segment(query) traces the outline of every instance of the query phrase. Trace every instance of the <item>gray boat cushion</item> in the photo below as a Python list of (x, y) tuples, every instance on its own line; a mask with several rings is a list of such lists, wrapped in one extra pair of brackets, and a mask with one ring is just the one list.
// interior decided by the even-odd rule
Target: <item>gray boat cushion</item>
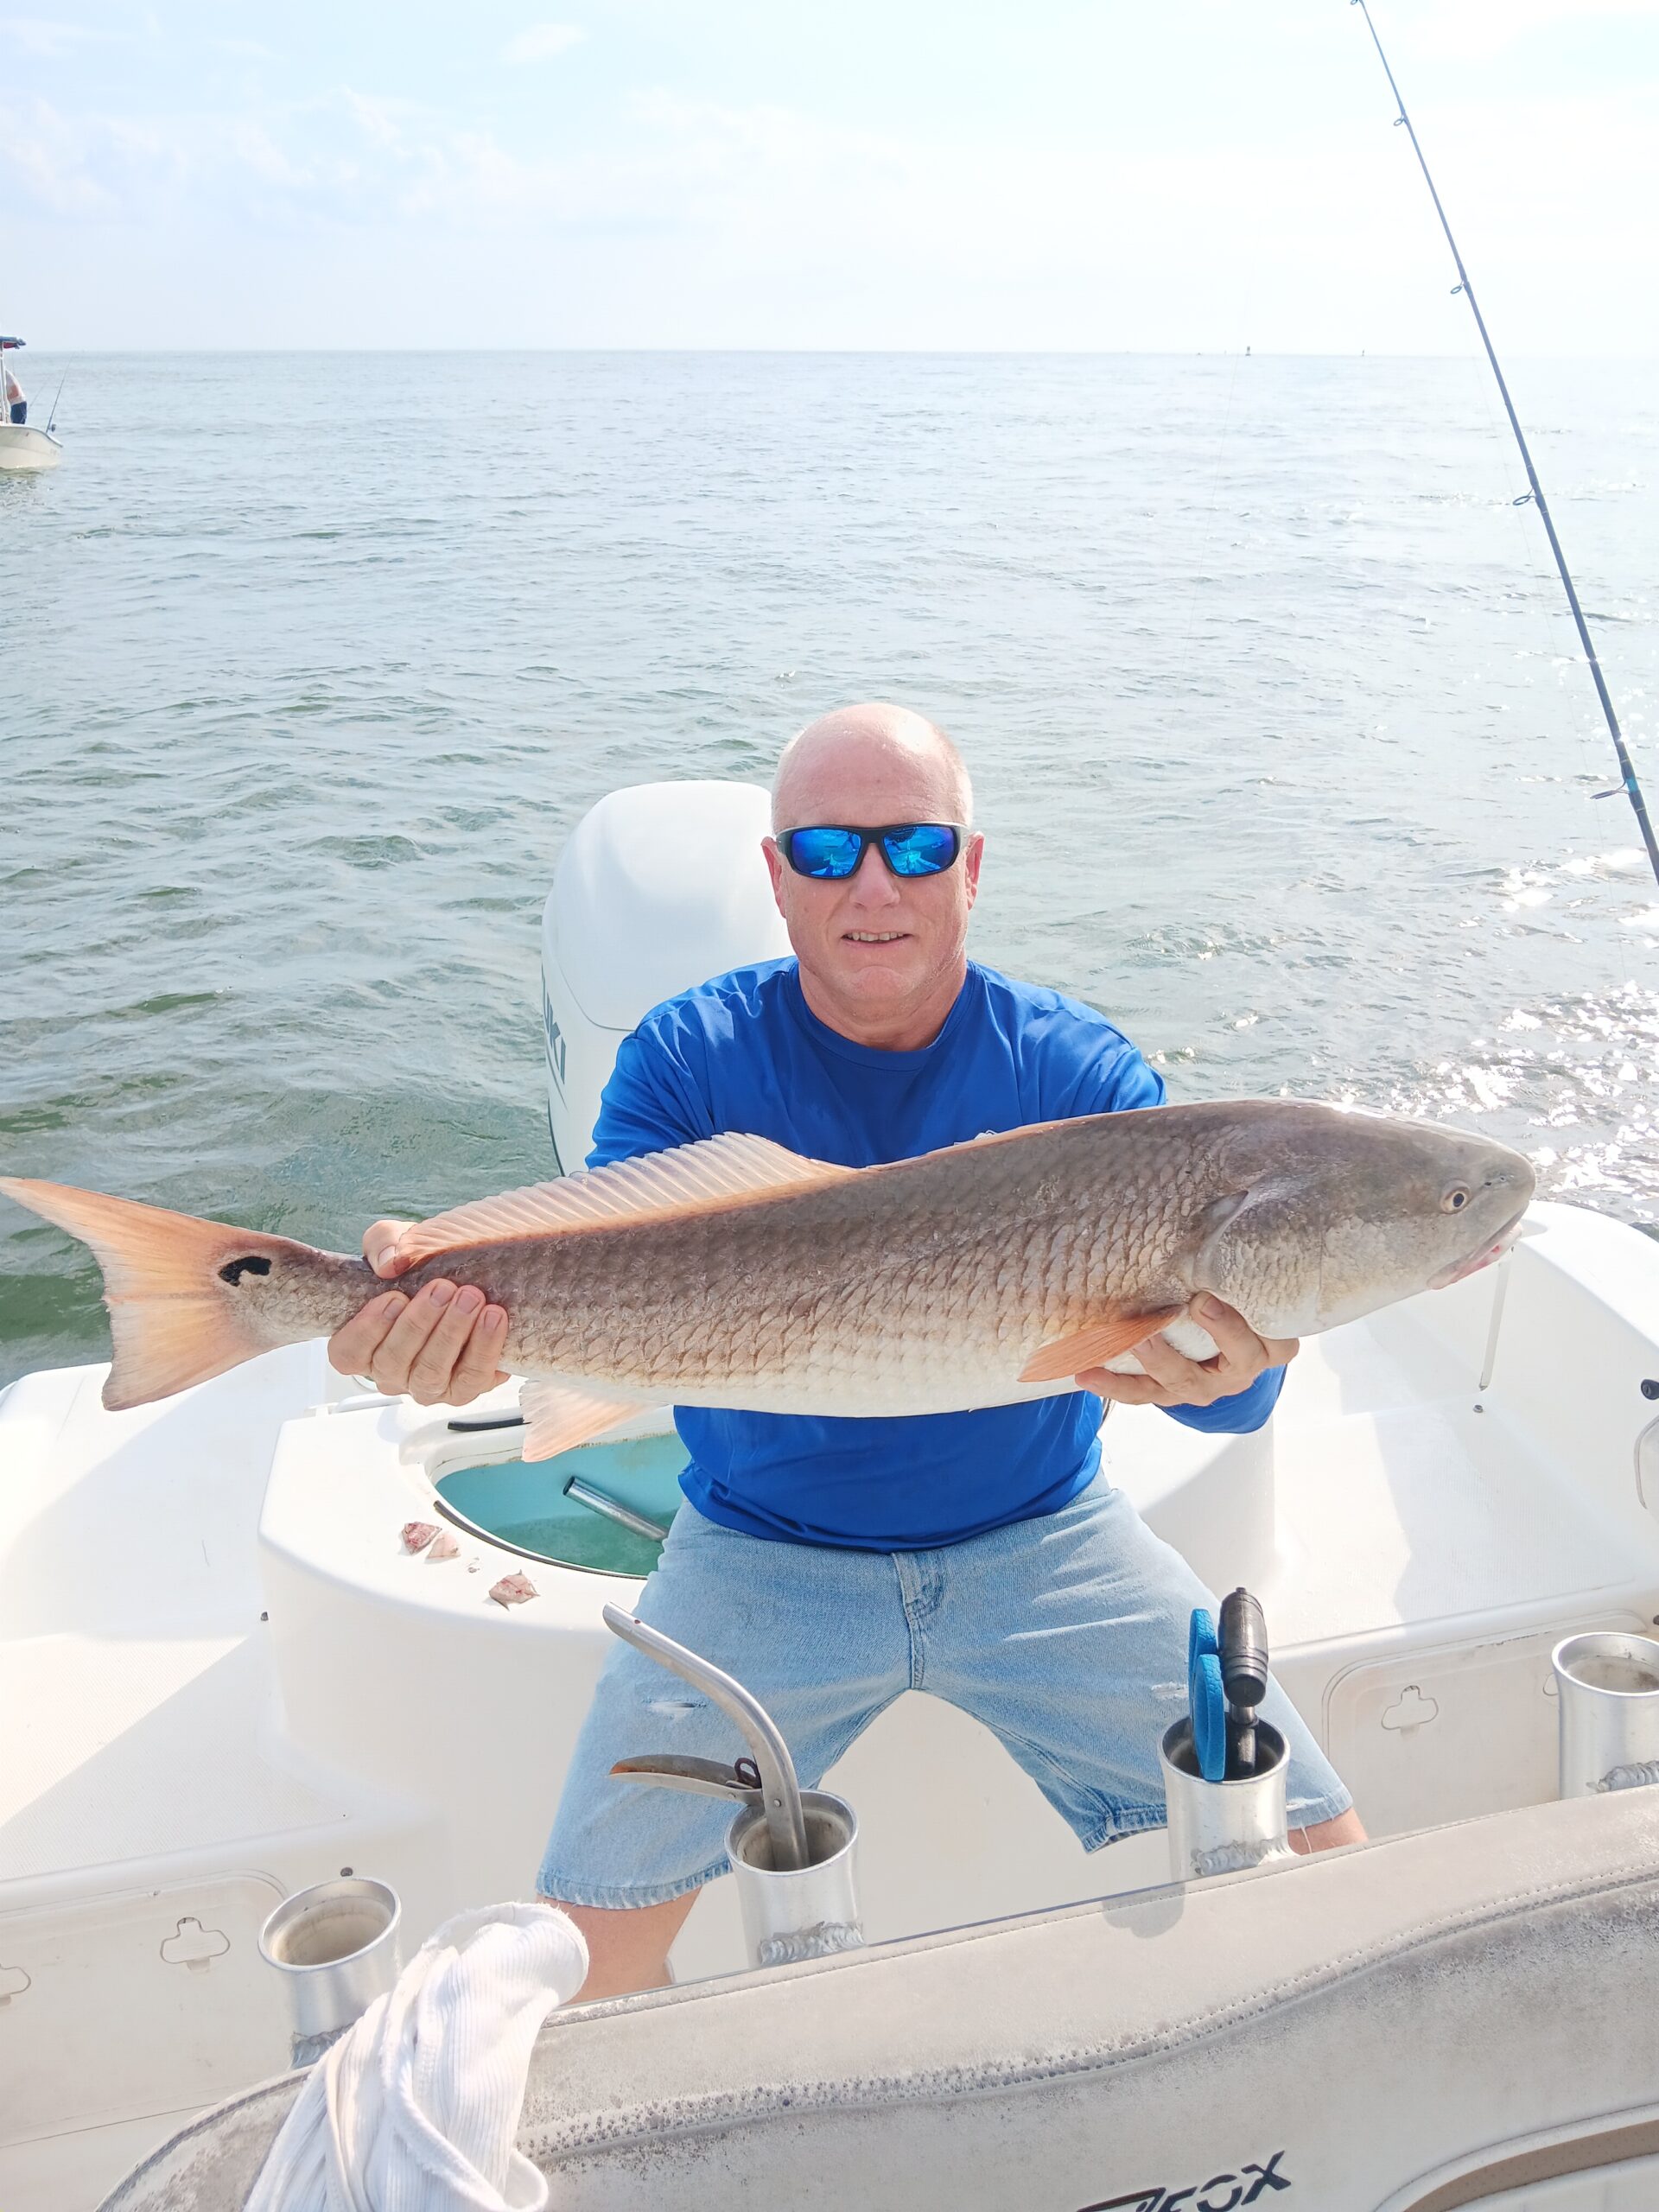
[[(1289, 2212), (1403, 2212), (1490, 2194), (1479, 2173), (1529, 2151), (1529, 2174), (1577, 2171), (1645, 2138), (1627, 2131), (1659, 2117), (1659, 2079), (1646, 2026), (1659, 1974), (1659, 1790), (1641, 1790), (1514, 1812), (1187, 1889), (1163, 1889), (553, 2016), (537, 2044), (519, 2137), (563, 2212), (729, 2212), (747, 2206), (1077, 2212), (1083, 2208), (1219, 2212), (1283, 2202)], [(235, 2212), (293, 2093), (291, 2081), (264, 2086), (198, 2121), (107, 2199), (107, 2212)]]

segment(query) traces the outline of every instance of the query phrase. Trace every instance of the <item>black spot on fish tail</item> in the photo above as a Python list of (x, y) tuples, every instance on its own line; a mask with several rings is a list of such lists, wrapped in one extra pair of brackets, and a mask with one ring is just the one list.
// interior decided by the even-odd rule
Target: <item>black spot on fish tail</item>
[(218, 1270), (219, 1279), (233, 1287), (238, 1286), (243, 1274), (248, 1272), (262, 1276), (269, 1275), (272, 1263), (267, 1256), (251, 1255), (228, 1262)]

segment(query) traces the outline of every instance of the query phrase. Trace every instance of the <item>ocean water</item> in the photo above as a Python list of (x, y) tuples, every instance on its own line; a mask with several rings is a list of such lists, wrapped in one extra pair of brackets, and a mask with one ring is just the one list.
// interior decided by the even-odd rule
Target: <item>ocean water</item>
[[(346, 1247), (376, 1214), (416, 1213), (550, 1173), (537, 1007), (537, 917), (563, 838), (587, 805), (616, 784), (672, 775), (765, 778), (786, 734), (833, 702), (889, 696), (941, 719), (969, 756), (990, 843), (974, 944), (983, 957), (1100, 1004), (1163, 1066), (1177, 1098), (1277, 1092), (1355, 1100), (1489, 1128), (1535, 1156), (1546, 1189), (1644, 1224), (1659, 1222), (1659, 906), (1614, 766), (1484, 369), (1472, 360), (645, 355), (34, 357), (36, 414), (65, 371), (59, 471), (0, 484), (0, 1165)], [(1515, 364), (1515, 387), (1635, 753), (1658, 804), (1659, 393), (1642, 365)], [(0, 1205), (0, 1375), (104, 1356), (97, 1272), (79, 1245)]]

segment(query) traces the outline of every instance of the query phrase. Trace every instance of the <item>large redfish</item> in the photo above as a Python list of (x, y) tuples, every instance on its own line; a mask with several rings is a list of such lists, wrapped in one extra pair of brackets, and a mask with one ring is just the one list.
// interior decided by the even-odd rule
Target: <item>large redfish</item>
[[(405, 1234), (407, 1292), (437, 1276), (478, 1286), (510, 1315), (503, 1364), (525, 1377), (526, 1458), (544, 1457), (651, 1406), (669, 1403), (835, 1415), (928, 1414), (1016, 1402), (1070, 1389), (1081, 1370), (1134, 1363), (1133, 1347), (1159, 1329), (1195, 1358), (1215, 1346), (1183, 1311), (1195, 1294), (1213, 1292), (1267, 1337), (1306, 1336), (1461, 1276), (1497, 1256), (1516, 1230), (1535, 1185), (1532, 1167), (1515, 1151), (1473, 1135), (1297, 1101), (1185, 1104), (1032, 1126), (861, 1171), (803, 1159), (762, 1138), (732, 1135), (461, 1206)], [(0, 1190), (88, 1243), (103, 1268), (115, 1348), (104, 1404), (127, 1408), (167, 1395), (277, 1346), (332, 1332), (382, 1287), (359, 1258), (49, 1183), (0, 1178)]]

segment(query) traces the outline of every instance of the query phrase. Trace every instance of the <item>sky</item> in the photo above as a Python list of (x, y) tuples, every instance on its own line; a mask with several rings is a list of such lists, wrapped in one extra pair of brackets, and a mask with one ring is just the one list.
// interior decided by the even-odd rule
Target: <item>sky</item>
[[(499, 0), (244, 6), (225, 0), (90, 4), (0, 18), (0, 325), (48, 349), (468, 346), (1461, 353), (1474, 342), (1447, 253), (1358, 8), (1341, 0)], [(1659, 0), (1375, 0), (1373, 11), (1500, 348), (1519, 355), (1659, 357)]]

